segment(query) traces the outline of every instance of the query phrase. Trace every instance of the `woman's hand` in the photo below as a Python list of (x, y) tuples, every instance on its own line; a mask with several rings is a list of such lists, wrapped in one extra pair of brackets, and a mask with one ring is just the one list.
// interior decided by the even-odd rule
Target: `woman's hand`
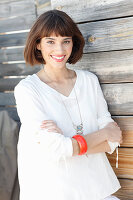
[(111, 122), (109, 123), (104, 127), (106, 134), (107, 141), (113, 142), (117, 142), (121, 144), (122, 142), (122, 132), (120, 128), (116, 122)]
[(47, 129), (48, 132), (56, 132), (62, 134), (64, 133), (62, 131), (53, 120), (45, 120), (43, 121), (42, 122), (42, 123), (40, 127), (42, 128), (40, 129)]

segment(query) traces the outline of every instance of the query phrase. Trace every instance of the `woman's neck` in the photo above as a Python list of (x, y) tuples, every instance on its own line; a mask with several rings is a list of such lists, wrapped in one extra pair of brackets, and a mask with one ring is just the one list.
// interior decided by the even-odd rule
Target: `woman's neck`
[(73, 78), (73, 71), (69, 69), (65, 68), (67, 67), (61, 68), (56, 69), (58, 68), (52, 68), (45, 66), (38, 74), (38, 75), (42, 76), (40, 77), (45, 79), (45, 81), (52, 82), (60, 83), (65, 81), (71, 78)]

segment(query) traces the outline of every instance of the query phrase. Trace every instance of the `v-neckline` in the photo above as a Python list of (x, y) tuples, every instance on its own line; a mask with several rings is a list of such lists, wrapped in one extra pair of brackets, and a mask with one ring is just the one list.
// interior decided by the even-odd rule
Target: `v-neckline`
[(33, 74), (43, 86), (45, 86), (51, 90), (52, 91), (58, 94), (59, 95), (60, 95), (65, 98), (68, 98), (72, 95), (73, 91), (75, 88), (77, 84), (79, 78), (78, 75), (78, 70), (74, 70), (76, 69), (72, 70), (75, 71), (77, 77), (76, 78), (75, 84), (74, 85), (71, 91), (68, 96), (65, 95), (53, 88), (41, 80), (37, 74)]

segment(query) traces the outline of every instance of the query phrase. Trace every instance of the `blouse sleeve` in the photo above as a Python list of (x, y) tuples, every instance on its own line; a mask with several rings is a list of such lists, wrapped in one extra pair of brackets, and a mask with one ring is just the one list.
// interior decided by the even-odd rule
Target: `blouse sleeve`
[[(111, 115), (109, 111), (108, 112), (108, 108), (107, 103), (105, 99), (101, 88), (97, 77), (96, 77), (97, 93), (97, 113), (98, 125), (99, 129), (101, 129), (105, 127), (109, 122), (114, 122), (114, 121), (111, 117)], [(111, 150), (112, 151), (107, 153), (112, 154), (116, 148), (117, 146), (118, 148), (119, 144), (118, 142), (113, 142), (107, 141), (111, 149)]]
[(35, 144), (35, 147), (40, 149), (44, 152), (44, 156), (51, 160), (51, 159), (56, 161), (60, 159), (61, 158), (67, 157), (71, 157), (73, 153), (73, 150), (72, 141), (70, 137), (66, 137), (62, 134), (54, 132), (48, 132), (45, 128), (45, 130), (40, 128), (40, 126), (43, 120), (49, 120), (45, 113), (43, 109), (44, 109), (40, 101), (39, 102), (39, 97), (37, 93), (32, 89), (22, 84), (18, 84), (15, 88), (14, 91), (15, 101), (16, 99), (17, 112), (23, 127), (26, 127), (26, 132), (27, 136), (25, 137), (30, 138), (31, 143)]

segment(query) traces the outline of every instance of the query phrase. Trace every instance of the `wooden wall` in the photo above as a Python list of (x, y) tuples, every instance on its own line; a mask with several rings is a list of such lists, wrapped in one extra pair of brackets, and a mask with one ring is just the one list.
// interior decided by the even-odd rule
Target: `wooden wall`
[(15, 121), (19, 121), (19, 119), (16, 110), (15, 101), (14, 97), (13, 92), (15, 86), (21, 79), (26, 77), (28, 74), (32, 74), (37, 72), (42, 66), (37, 66), (33, 68), (25, 65), (25, 62), (23, 57), (23, 53), (26, 37), (29, 31), (31, 26), (39, 15), (43, 12), (47, 11), (47, 10), (51, 9), (51, 1), (41, 0), (1, 0), (0, 3), (0, 110), (8, 110), (9, 114)]
[(99, 1), (95, 0), (68, 0), (70, 1), (62, 0), (1, 0), (0, 3), (0, 110), (8, 110), (9, 114), (14, 120), (19, 121), (16, 111), (15, 101), (13, 91), (16, 84), (23, 78), (38, 71), (42, 67), (38, 66), (34, 68), (25, 65), (23, 54), (25, 40), (31, 26), (37, 17), (42, 13), (52, 8), (61, 10), (66, 12), (74, 19), (84, 36), (86, 43), (82, 60), (74, 66), (68, 65), (71, 69), (75, 67), (81, 69), (88, 70), (96, 74), (99, 78), (104, 94), (109, 106), (109, 110), (115, 120), (120, 126), (123, 132), (124, 141), (119, 150), (119, 168), (115, 169), (115, 164), (116, 154), (108, 155), (110, 162), (120, 181), (122, 188), (115, 194), (122, 200), (133, 200), (133, 63), (133, 0), (103, 0)]
[[(123, 132), (124, 141), (119, 150), (119, 168), (115, 169), (116, 153), (108, 156), (110, 162), (120, 181), (122, 188), (115, 194), (122, 200), (133, 200), (133, 0), (111, 0), (107, 1), (101, 0), (102, 1), (92, 0), (71, 0), (67, 1), (63, 0), (52, 0), (51, 2), (52, 8), (57, 9), (64, 11), (72, 17), (77, 23), (84, 37), (86, 42), (84, 50), (84, 54), (82, 60), (76, 64), (76, 68), (88, 70), (96, 74), (99, 78), (104, 94), (109, 106), (109, 110), (111, 113), (113, 118), (120, 126)], [(68, 65), (71, 69), (75, 67)]]

